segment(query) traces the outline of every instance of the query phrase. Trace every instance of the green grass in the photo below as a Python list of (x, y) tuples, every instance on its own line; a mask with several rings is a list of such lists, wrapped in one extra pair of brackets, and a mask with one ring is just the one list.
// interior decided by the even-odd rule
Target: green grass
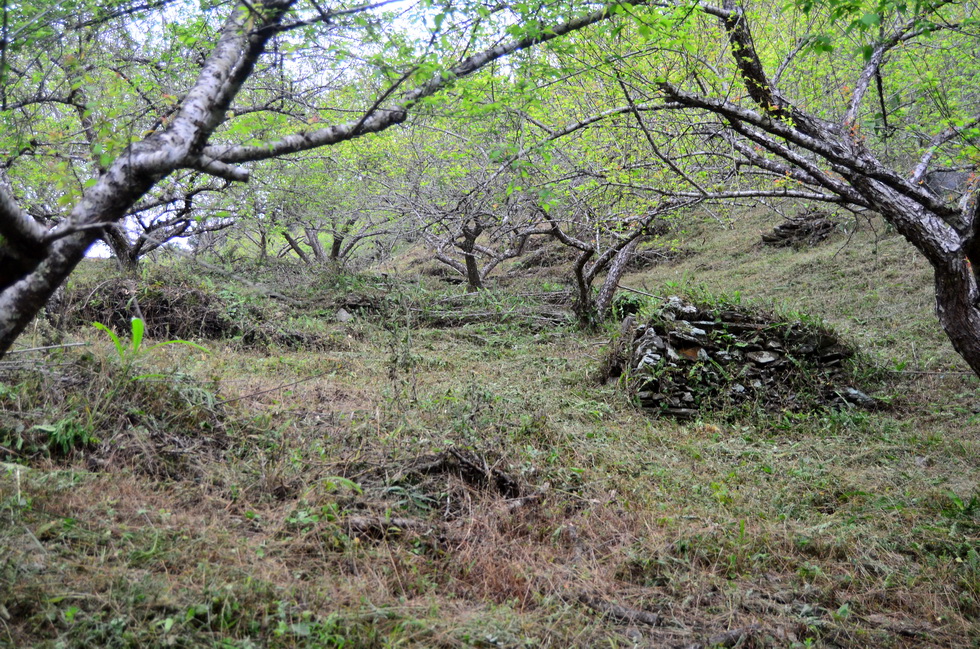
[[(210, 355), (174, 346), (140, 359), (140, 371), (164, 376), (152, 384), (113, 372), (114, 348), (88, 326), (68, 336), (92, 343), (5, 373), (0, 402), (3, 430), (33, 435), (0, 466), (0, 645), (19, 647), (635, 647), (689, 645), (730, 629), (760, 624), (759, 647), (969, 647), (980, 641), (980, 454), (977, 380), (966, 374), (935, 323), (927, 270), (900, 240), (861, 231), (810, 250), (758, 250), (755, 242), (767, 219), (750, 214), (730, 230), (698, 225), (681, 244), (696, 253), (627, 278), (623, 284), (658, 294), (681, 292), (734, 296), (822, 319), (855, 340), (887, 377), (879, 390), (896, 404), (883, 412), (760, 413), (733, 422), (720, 415), (684, 424), (653, 418), (635, 408), (619, 386), (598, 384), (609, 335), (589, 335), (549, 318), (539, 279), (467, 298), (414, 281), (328, 275), (303, 283), (285, 269), (262, 270), (301, 306), (249, 299), (290, 326), (329, 341), (310, 350), (203, 340)], [(437, 459), (469, 454), (520, 483), (525, 501), (508, 502), (489, 480)], [(617, 605), (661, 614), (661, 626), (629, 626), (580, 603), (583, 594)], [(82, 416), (99, 443), (71, 443), (67, 452), (44, 443), (43, 430)], [(345, 325), (334, 320), (335, 306), (355, 292), (373, 304)]]

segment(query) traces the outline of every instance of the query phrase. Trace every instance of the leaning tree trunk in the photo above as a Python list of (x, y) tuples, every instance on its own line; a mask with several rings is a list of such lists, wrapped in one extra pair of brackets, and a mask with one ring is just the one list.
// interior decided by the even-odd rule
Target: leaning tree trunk
[(933, 269), (936, 295), (936, 309), (939, 320), (954, 349), (967, 363), (976, 374), (980, 377), (980, 291), (978, 287), (977, 272), (972, 262), (980, 263), (980, 259), (970, 260), (970, 254), (976, 257), (980, 250), (977, 233), (980, 228), (976, 211), (961, 216), (968, 221), (964, 235), (931, 210), (893, 189), (864, 177), (851, 177), (850, 183), (871, 199), (885, 219), (897, 228), (899, 233), (926, 257)]
[(609, 315), (614, 295), (620, 280), (625, 272), (639, 242), (641, 237), (637, 237), (632, 240), (617, 253), (610, 267), (595, 303), (596, 314), (599, 321), (605, 320)]
[(288, 232), (284, 232), (284, 237), (290, 247), (305, 264), (309, 265), (311, 264), (311, 260), (302, 249), (299, 244)]

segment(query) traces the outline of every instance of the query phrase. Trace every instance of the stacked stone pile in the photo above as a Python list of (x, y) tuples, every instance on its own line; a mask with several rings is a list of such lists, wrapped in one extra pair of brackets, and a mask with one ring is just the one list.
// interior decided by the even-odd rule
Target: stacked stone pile
[(764, 244), (777, 247), (798, 246), (813, 246), (830, 236), (839, 225), (825, 211), (809, 211), (790, 218), (774, 228), (771, 232), (762, 234), (762, 240)]
[[(856, 389), (842, 384), (847, 379), (846, 362), (855, 353), (827, 329), (798, 321), (788, 322), (737, 307), (700, 307), (676, 297), (669, 297), (651, 322), (636, 327), (627, 355), (629, 382), (642, 406), (679, 418), (691, 418), (703, 410), (752, 401), (767, 409), (797, 411), (824, 406), (854, 405), (866, 408), (875, 407), (876, 401)], [(611, 372), (614, 377), (626, 367)]]

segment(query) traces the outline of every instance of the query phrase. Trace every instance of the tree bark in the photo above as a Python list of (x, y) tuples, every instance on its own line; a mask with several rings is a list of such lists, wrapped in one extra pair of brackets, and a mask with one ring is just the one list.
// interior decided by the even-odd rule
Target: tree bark
[(483, 289), (484, 287), (478, 263), (475, 254), (475, 248), (477, 239), (482, 232), (483, 228), (478, 222), (471, 227), (466, 225), (463, 226), (463, 242), (459, 245), (464, 255), (464, 259), (468, 284), (470, 292), (476, 292)]
[(620, 280), (634, 254), (641, 237), (636, 237), (618, 252), (611, 264), (608, 272), (595, 303), (595, 311), (599, 320), (604, 320), (609, 316), (614, 295)]
[(935, 268), (935, 278), (937, 313), (941, 324), (953, 347), (976, 374), (980, 377), (980, 312), (977, 301), (978, 297), (976, 280), (970, 263), (965, 257), (961, 259), (952, 259), (946, 264)]
[(328, 258), (318, 237), (318, 233), (316, 229), (308, 226), (305, 230), (307, 241), (313, 251), (314, 257), (317, 262), (325, 262)]
[(127, 239), (122, 230), (120, 225), (116, 224), (111, 226), (106, 227), (103, 239), (105, 243), (109, 246), (115, 256), (118, 266), (122, 272), (131, 275), (135, 275), (138, 269), (138, 261), (135, 249)]
[(591, 290), (591, 282), (586, 279), (586, 266), (588, 262), (595, 254), (593, 249), (588, 249), (581, 252), (575, 261), (574, 274), (578, 291), (578, 297), (574, 305), (574, 309), (582, 326), (588, 328), (594, 327), (596, 323), (596, 315)]
[(334, 233), (332, 236), (332, 241), (330, 253), (330, 259), (335, 262), (340, 259), (344, 241), (344, 237), (340, 234)]
[(311, 262), (308, 256), (302, 249), (298, 242), (288, 233), (288, 232), (284, 232), (283, 235), (291, 249), (296, 253), (305, 264), (310, 265)]

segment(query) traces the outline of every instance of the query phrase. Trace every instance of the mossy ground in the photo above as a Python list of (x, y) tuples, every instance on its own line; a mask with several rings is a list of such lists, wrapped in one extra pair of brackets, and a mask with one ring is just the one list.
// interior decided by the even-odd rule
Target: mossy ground
[[(19, 647), (687, 647), (730, 629), (759, 625), (746, 646), (968, 647), (980, 642), (980, 428), (978, 383), (950, 349), (933, 315), (929, 269), (900, 238), (863, 226), (812, 249), (760, 249), (758, 233), (775, 222), (755, 213), (724, 229), (711, 221), (681, 234), (687, 255), (628, 277), (623, 284), (651, 293), (725, 294), (814, 315), (857, 342), (886, 378), (877, 394), (895, 405), (882, 412), (833, 411), (769, 414), (734, 423), (722, 415), (684, 424), (653, 418), (632, 404), (618, 385), (598, 381), (610, 333), (586, 334), (554, 318), (555, 279), (530, 280), (470, 298), (415, 278), (343, 277), (328, 272), (305, 278), (279, 267), (258, 278), (298, 303), (263, 298), (229, 280), (196, 280), (267, 313), (270, 321), (317, 336), (315, 350), (203, 340), (211, 354), (175, 344), (140, 357), (125, 369), (109, 342), (93, 328), (70, 331), (65, 340), (91, 343), (86, 347), (7, 357), (2, 392), (5, 462), (0, 473), (0, 644)], [(437, 463), (454, 450), (518, 482), (522, 498), (508, 498), (490, 481)], [(582, 599), (660, 614), (658, 626), (629, 625), (597, 611)], [(348, 323), (335, 321), (336, 306), (356, 294), (362, 307)], [(22, 343), (50, 341), (41, 323)], [(49, 441), (53, 429), (69, 441), (69, 451)]]

